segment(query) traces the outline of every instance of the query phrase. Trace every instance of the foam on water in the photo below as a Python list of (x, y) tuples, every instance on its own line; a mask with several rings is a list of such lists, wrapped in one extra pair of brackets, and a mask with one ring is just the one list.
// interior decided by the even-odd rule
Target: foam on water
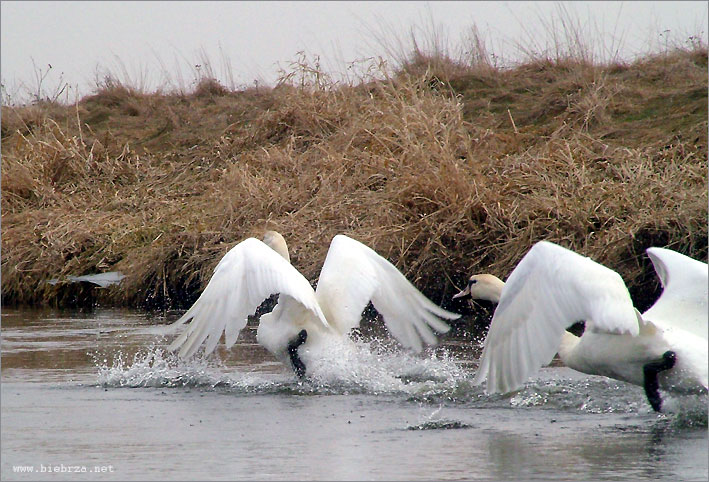
[[(654, 416), (642, 388), (602, 377), (582, 376), (571, 371), (549, 370), (554, 375), (529, 381), (520, 391), (505, 395), (486, 395), (483, 386), (474, 386), (471, 382), (473, 373), (466, 370), (444, 349), (440, 348), (417, 355), (399, 349), (385, 342), (374, 340), (350, 340), (329, 344), (326, 351), (309, 363), (307, 379), (300, 381), (285, 367), (276, 374), (227, 366), (216, 356), (197, 356), (185, 361), (159, 345), (150, 345), (130, 358), (119, 352), (111, 360), (95, 358), (99, 384), (104, 387), (191, 387), (253, 393), (334, 394), (381, 394), (404, 395), (407, 400), (425, 405), (452, 403), (478, 408), (551, 409), (599, 414), (608, 413), (624, 413)], [(663, 394), (663, 413), (657, 417), (666, 417), (679, 427), (707, 427), (707, 396), (673, 397)], [(451, 428), (454, 422), (429, 418), (413, 425), (414, 429)]]
[(431, 351), (418, 355), (398, 349), (376, 339), (370, 341), (343, 339), (328, 345), (327, 350), (314, 360), (308, 368), (310, 374), (308, 381), (319, 390), (372, 393), (394, 393), (415, 394), (450, 390), (468, 376), (445, 350)]
[(459, 380), (465, 379), (466, 375), (445, 351), (440, 350), (422, 355), (415, 355), (392, 348), (375, 340), (367, 342), (344, 340), (342, 343), (333, 343), (308, 366), (308, 378), (300, 382), (289, 370), (284, 369), (282, 374), (270, 374), (250, 371), (245, 372), (225, 366), (216, 356), (197, 356), (184, 360), (159, 345), (152, 345), (138, 352), (131, 358), (119, 351), (111, 360), (93, 355), (98, 372), (98, 383), (105, 387), (217, 387), (239, 391), (271, 392), (277, 390), (292, 392), (334, 394), (361, 393), (379, 394), (386, 393), (429, 393), (454, 389)]
[(170, 352), (159, 346), (152, 345), (138, 352), (130, 360), (121, 352), (117, 353), (110, 364), (106, 358), (99, 361), (95, 356), (95, 361), (98, 372), (98, 383), (104, 387), (215, 387), (222, 386), (258, 389), (272, 386), (277, 382), (260, 377), (256, 374), (250, 373), (243, 374), (235, 378), (226, 373), (226, 368), (215, 358), (195, 357), (189, 360), (180, 359), (175, 353)]
[(663, 414), (667, 419), (668, 426), (672, 429), (697, 428), (707, 428), (709, 419), (708, 404), (707, 394), (700, 396), (692, 395), (666, 398), (663, 407)]
[(511, 406), (516, 408), (536, 406), (570, 410), (577, 410), (589, 413), (631, 413), (640, 411), (647, 404), (643, 390), (635, 386), (602, 377), (589, 377), (578, 380), (568, 379), (540, 380), (527, 384), (524, 388), (513, 395), (510, 400)]

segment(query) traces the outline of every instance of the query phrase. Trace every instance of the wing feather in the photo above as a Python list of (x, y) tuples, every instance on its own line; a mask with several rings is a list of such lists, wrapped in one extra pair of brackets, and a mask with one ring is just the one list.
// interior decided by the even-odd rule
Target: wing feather
[(662, 294), (649, 310), (643, 313), (643, 318), (659, 324), (671, 325), (688, 331), (707, 340), (709, 320), (708, 309), (708, 283), (709, 273), (707, 264), (688, 257), (680, 253), (664, 248), (653, 247), (646, 250), (654, 266), (663, 288)]
[(226, 312), (228, 319), (224, 330), (225, 338), (225, 346), (227, 349), (232, 347), (236, 342), (240, 332), (238, 314), (238, 308), (244, 301), (242, 300), (243, 296), (242, 292), (239, 292), (227, 298)]
[(360, 323), (362, 312), (370, 301), (382, 316), (389, 331), (403, 345), (416, 351), (421, 351), (424, 343), (433, 344), (437, 341), (432, 330), (442, 333), (449, 331), (449, 327), (443, 320), (457, 319), (460, 315), (448, 312), (437, 306), (416, 289), (393, 264), (362, 243), (343, 235), (338, 235), (333, 238), (317, 285), (316, 296), (329, 322), (341, 333), (346, 333)]
[(586, 320), (586, 330), (637, 335), (639, 328), (634, 308), (625, 284), (617, 273), (585, 257), (550, 242), (542, 241), (533, 246), (511, 274), (503, 289), (486, 338), (480, 364), (473, 383), (480, 384), (487, 378), (487, 393), (504, 393), (516, 390), (543, 365), (549, 363), (557, 351), (564, 330), (575, 322)]
[(206, 339), (205, 353), (209, 353), (214, 350), (222, 334), (225, 333), (225, 344), (231, 347), (235, 342), (241, 329), (246, 325), (248, 315), (252, 315), (265, 298), (276, 293), (284, 293), (296, 300), (313, 313), (326, 327), (327, 322), (316, 300), (314, 291), (306, 279), (287, 261), (264, 243), (254, 238), (249, 238), (238, 244), (227, 253), (218, 264), (206, 288), (195, 303), (174, 325), (181, 325), (193, 320), (181, 335), (174, 340), (168, 349), (179, 350), (180, 357), (188, 357), (195, 353)]

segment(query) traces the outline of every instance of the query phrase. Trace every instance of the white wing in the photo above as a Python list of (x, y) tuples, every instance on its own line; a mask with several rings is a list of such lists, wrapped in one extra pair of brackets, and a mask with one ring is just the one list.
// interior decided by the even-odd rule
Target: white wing
[(643, 314), (643, 318), (650, 320), (656, 323), (671, 325), (688, 331), (707, 340), (708, 336), (707, 332), (709, 323), (708, 308), (708, 282), (709, 274), (707, 264), (671, 250), (657, 247), (653, 247), (646, 250), (653, 264), (664, 289), (662, 294), (652, 307)]
[(194, 305), (173, 325), (181, 325), (192, 319), (191, 325), (169, 346), (170, 351), (180, 348), (179, 356), (188, 357), (195, 353), (201, 344), (206, 340), (205, 352), (209, 353), (214, 350), (223, 332), (227, 348), (234, 344), (240, 331), (246, 324), (248, 315), (253, 314), (258, 306), (271, 294), (285, 293), (311, 311), (327, 326), (327, 322), (316, 300), (314, 291), (306, 279), (287, 261), (264, 243), (254, 238), (249, 238), (232, 248), (222, 259), (216, 267), (213, 275), (204, 291)]
[(331, 325), (342, 333), (347, 333), (350, 329), (359, 325), (362, 313), (370, 300), (379, 313), (383, 316), (386, 325), (391, 334), (406, 347), (421, 351), (423, 347), (422, 341), (428, 344), (435, 344), (437, 340), (431, 328), (442, 333), (449, 331), (449, 326), (440, 319), (457, 319), (460, 315), (454, 314), (442, 309), (433, 303), (415, 288), (394, 265), (363, 244), (343, 235), (338, 235), (333, 238), (317, 285), (316, 296), (325, 316)]
[(486, 392), (491, 393), (504, 393), (516, 390), (543, 365), (549, 363), (558, 349), (564, 330), (575, 322), (586, 320), (586, 330), (601, 332), (638, 334), (639, 328), (634, 308), (625, 284), (617, 273), (579, 254), (549, 242), (541, 241), (534, 245), (512, 272), (502, 291), (500, 301), (493, 316), (474, 383), (479, 384), (487, 378)]

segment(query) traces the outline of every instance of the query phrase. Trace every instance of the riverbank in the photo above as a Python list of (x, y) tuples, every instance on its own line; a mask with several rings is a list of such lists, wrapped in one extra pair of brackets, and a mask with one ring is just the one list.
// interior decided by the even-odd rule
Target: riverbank
[[(627, 64), (597, 65), (580, 60), (537, 60), (503, 70), (487, 63), (460, 65), (445, 58), (415, 57), (398, 72), (378, 71), (370, 78), (348, 85), (332, 82), (304, 58), (274, 88), (254, 87), (234, 92), (205, 77), (191, 93), (145, 92), (109, 79), (74, 106), (48, 102), (2, 109), (2, 303), (66, 306), (92, 302), (150, 308), (185, 307), (196, 299), (223, 253), (243, 239), (273, 228), (283, 233), (290, 246), (292, 263), (314, 283), (332, 237), (339, 232), (355, 237), (389, 259), (430, 298), (446, 306), (471, 272), (487, 271), (504, 278), (536, 240), (546, 239), (576, 250), (620, 272), (640, 308), (648, 305), (661, 290), (644, 250), (653, 245), (668, 247), (705, 261), (707, 253), (707, 47), (697, 47), (648, 56)], [(101, 290), (73, 283), (49, 284), (49, 279), (118, 270), (126, 275), (119, 285)]]

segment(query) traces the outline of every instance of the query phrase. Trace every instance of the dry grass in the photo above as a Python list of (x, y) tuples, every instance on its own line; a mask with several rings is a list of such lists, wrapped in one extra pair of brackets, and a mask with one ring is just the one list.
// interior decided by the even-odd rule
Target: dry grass
[(632, 64), (597, 65), (581, 60), (536, 60), (505, 70), (481, 61), (467, 68), (448, 59), (416, 56), (398, 72), (354, 85), (337, 85), (305, 61), (284, 76), (278, 87), (234, 91), (206, 78), (191, 94), (144, 93), (111, 80), (73, 107), (50, 103), (2, 109), (2, 302), (72, 304), (82, 299), (75, 285), (48, 285), (49, 279), (113, 270), (129, 275), (118, 287), (91, 293), (103, 302), (148, 307), (185, 306), (195, 300), (222, 254), (242, 239), (275, 228), (289, 241), (294, 265), (314, 283), (332, 236), (343, 232), (365, 242), (393, 262), (434, 301), (445, 304), (472, 271), (488, 271), (504, 278), (535, 241), (548, 238), (620, 271), (642, 308), (659, 290), (643, 250), (652, 245), (666, 246), (703, 260), (707, 254), (707, 50), (703, 47), (644, 58)]

